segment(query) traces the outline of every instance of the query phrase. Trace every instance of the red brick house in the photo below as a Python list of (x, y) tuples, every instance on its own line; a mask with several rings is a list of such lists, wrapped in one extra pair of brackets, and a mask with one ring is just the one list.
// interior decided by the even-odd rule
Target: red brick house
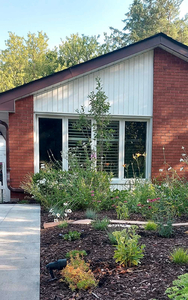
[[(66, 152), (69, 148), (73, 147), (78, 140), (84, 141), (84, 137), (76, 135), (73, 124), (78, 117), (75, 110), (84, 105), (87, 111), (89, 103), (87, 96), (95, 89), (95, 78), (100, 77), (103, 84), (103, 88), (111, 105), (110, 110), (112, 117), (112, 126), (115, 130), (115, 134), (112, 140), (112, 152), (107, 154), (108, 162), (114, 174), (112, 184), (116, 187), (121, 187), (133, 175), (131, 171), (126, 173), (124, 165), (131, 165), (131, 160), (138, 150), (146, 154), (143, 172), (145, 178), (157, 177), (164, 165), (163, 147), (165, 147), (166, 161), (179, 172), (181, 165), (182, 146), (188, 149), (188, 47), (163, 34), (159, 34), (123, 48), (101, 56), (91, 60), (0, 94), (0, 130), (2, 134), (0, 141), (1, 180), (2, 199), (9, 201), (11, 191), (11, 198), (23, 198), (23, 192), (20, 188), (20, 183), (26, 174), (39, 171), (40, 163), (46, 160), (49, 149), (53, 151), (57, 159), (62, 159), (62, 167), (67, 169), (69, 163), (59, 155), (61, 151)], [(93, 135), (91, 130), (91, 140)]]

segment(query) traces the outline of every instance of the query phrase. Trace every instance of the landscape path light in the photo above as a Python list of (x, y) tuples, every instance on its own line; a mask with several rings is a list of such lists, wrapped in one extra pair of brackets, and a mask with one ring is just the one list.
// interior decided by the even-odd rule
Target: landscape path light
[(53, 271), (54, 270), (61, 270), (66, 267), (67, 263), (67, 260), (65, 259), (60, 259), (54, 262), (52, 262), (46, 265), (46, 267), (49, 272), (51, 276), (51, 280), (55, 280), (58, 278), (55, 278)]

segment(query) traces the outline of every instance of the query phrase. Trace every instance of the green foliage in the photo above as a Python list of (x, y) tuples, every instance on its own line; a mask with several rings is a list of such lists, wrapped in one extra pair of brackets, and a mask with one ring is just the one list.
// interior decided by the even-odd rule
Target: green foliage
[(179, 248), (175, 250), (171, 253), (170, 252), (170, 257), (172, 261), (173, 262), (177, 264), (187, 264), (188, 262), (188, 251), (183, 249), (184, 248)]
[(159, 236), (163, 237), (168, 238), (173, 234), (173, 227), (172, 225), (174, 217), (173, 213), (170, 209), (166, 203), (165, 199), (161, 198), (158, 204), (157, 209), (157, 210), (153, 216), (153, 218), (157, 224), (157, 227)]
[(163, 218), (160, 219), (158, 219), (158, 232), (159, 236), (167, 238), (171, 237), (173, 233), (172, 221), (171, 219), (167, 219), (166, 223)]
[(68, 223), (65, 221), (64, 221), (57, 226), (60, 228), (67, 228), (68, 227)]
[(134, 0), (130, 6), (129, 11), (125, 14), (126, 18), (123, 20), (124, 26), (122, 31), (115, 29), (111, 27), (111, 36), (106, 37), (106, 41), (111, 48), (115, 47), (119, 48), (128, 44), (134, 43), (144, 39), (160, 32), (162, 32), (179, 41), (183, 43), (188, 44), (188, 14), (180, 20), (180, 6), (183, 0), (156, 0), (152, 1), (148, 0)]
[(109, 111), (110, 107), (110, 103), (107, 100), (108, 98), (103, 90), (102, 83), (100, 78), (96, 78), (96, 92), (92, 91), (88, 97), (89, 101), (89, 109), (87, 115), (83, 106), (82, 106), (80, 112), (78, 109), (79, 117), (79, 130), (83, 127), (89, 119), (93, 119), (92, 125), (94, 136), (94, 140), (97, 141), (95, 149), (92, 149), (93, 162), (95, 166), (97, 165), (98, 170), (103, 171), (104, 169), (104, 161), (105, 153), (110, 147), (110, 141), (112, 138), (114, 132), (109, 126), (111, 119)]
[(156, 231), (157, 229), (157, 224), (155, 222), (151, 221), (147, 222), (147, 223), (144, 227), (145, 230), (152, 231)]
[(86, 36), (82, 34), (80, 37), (78, 33), (76, 34), (71, 34), (70, 37), (66, 37), (65, 41), (62, 40), (60, 45), (59, 46), (59, 53), (61, 65), (65, 68), (70, 67), (74, 65), (82, 63), (93, 58), (97, 57), (101, 51), (100, 50), (100, 45), (98, 41), (99, 37), (100, 36)]
[(65, 280), (73, 292), (76, 289), (81, 289), (85, 290), (97, 286), (98, 282), (95, 278), (93, 273), (92, 272), (89, 268), (89, 264), (79, 257), (78, 253), (75, 258), (71, 256), (70, 262), (67, 265), (61, 272), (62, 276), (66, 279)]
[(118, 202), (118, 205), (116, 207), (117, 218), (121, 220), (126, 219), (130, 216), (129, 215), (128, 208), (126, 203)]
[[(54, 54), (48, 49), (48, 38), (46, 34), (41, 31), (37, 35), (29, 32), (26, 39), (23, 37), (18, 36), (11, 32), (9, 32), (9, 39), (5, 43), (7, 49), (0, 51), (0, 92), (2, 92), (24, 84), (36, 79), (46, 76), (54, 72), (57, 67), (57, 63), (55, 61), (57, 58), (57, 52), (53, 51)], [(53, 55), (56, 54), (55, 57)]]
[(76, 255), (78, 255), (83, 258), (83, 256), (86, 256), (87, 254), (85, 250), (73, 250), (69, 251), (68, 254), (67, 252), (65, 257), (68, 259), (72, 257), (75, 258), (78, 256)]
[(117, 243), (115, 252), (114, 257), (116, 261), (117, 262), (124, 265), (125, 267), (129, 267), (138, 265), (140, 263), (140, 259), (144, 257), (143, 250), (145, 246), (146, 245), (141, 245), (141, 247), (138, 243), (138, 238), (139, 240), (140, 236), (136, 234), (136, 232), (137, 226), (131, 226), (131, 227), (127, 229), (123, 229), (122, 231), (117, 231), (113, 232), (113, 234), (116, 239)]
[(173, 287), (168, 288), (165, 293), (169, 296), (167, 297), (174, 300), (184, 300), (188, 299), (188, 273), (186, 273), (177, 277), (179, 278), (173, 282)]
[(96, 220), (91, 223), (93, 228), (96, 230), (106, 230), (109, 224), (109, 219), (107, 218), (105, 218), (101, 220)]
[(112, 245), (117, 245), (117, 241), (114, 235), (113, 236), (113, 232), (111, 233), (112, 232), (107, 232), (109, 240)]
[(110, 197), (111, 193), (110, 188), (111, 175), (105, 172), (97, 171), (91, 168), (90, 162), (86, 162), (85, 166), (81, 166), (78, 159), (74, 156), (70, 160), (70, 171), (64, 171), (57, 169), (55, 165), (45, 165), (45, 169), (42, 169), (37, 173), (33, 175), (27, 175), (21, 186), (26, 192), (30, 194), (45, 207), (49, 209), (52, 208), (63, 216), (66, 209), (73, 209), (71, 210), (93, 208), (95, 211), (103, 209), (110, 209), (113, 202)]
[(88, 208), (87, 210), (86, 208), (86, 214), (85, 212), (86, 218), (95, 220), (96, 218), (97, 220), (97, 216), (96, 211), (95, 211), (92, 209)]
[(72, 241), (79, 239), (80, 239), (80, 235), (82, 234), (76, 231), (69, 231), (69, 233), (65, 234), (63, 237), (65, 240)]

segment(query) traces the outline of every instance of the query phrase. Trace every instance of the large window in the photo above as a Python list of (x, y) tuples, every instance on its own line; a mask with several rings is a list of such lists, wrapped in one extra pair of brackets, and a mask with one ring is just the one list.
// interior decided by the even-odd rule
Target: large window
[(112, 121), (107, 127), (107, 129), (112, 129), (111, 139), (110, 137), (109, 140), (100, 141), (102, 140), (97, 141), (97, 146), (103, 148), (99, 156), (97, 161), (98, 165), (98, 169), (100, 170), (100, 168), (108, 172), (112, 172), (113, 173), (113, 177), (118, 177), (119, 165), (118, 167), (119, 157), (119, 121)]
[[(149, 172), (145, 170), (147, 166), (146, 161), (148, 161), (147, 144), (147, 121), (132, 121), (120, 119), (111, 121), (109, 125), (109, 129), (112, 129), (112, 134), (106, 146), (106, 141), (103, 141), (103, 149), (101, 153), (97, 158), (97, 167), (108, 172), (112, 172), (115, 179), (122, 180), (129, 178), (140, 177), (145, 178)], [(62, 160), (62, 152), (75, 152), (79, 155), (80, 163), (83, 164), (87, 153), (89, 159), (92, 153), (91, 148), (96, 150), (96, 147), (100, 146), (101, 140), (95, 141), (94, 138), (94, 133), (91, 125), (91, 121), (80, 129), (78, 126), (78, 119), (65, 117), (61, 118), (39, 118), (39, 163), (46, 161), (49, 162), (51, 155), (57, 160)], [(63, 157), (63, 167), (68, 170), (68, 161)]]
[(68, 122), (68, 150), (74, 154), (76, 154), (81, 164), (83, 164), (86, 157), (86, 155), (91, 156), (90, 139), (91, 141), (91, 123), (89, 120), (87, 125), (80, 128), (79, 127), (78, 120), (76, 119), (69, 119)]
[(62, 119), (46, 118), (39, 118), (39, 163), (48, 162), (55, 159), (55, 160), (59, 161), (63, 158), (61, 158), (62, 146)]
[(125, 125), (125, 145), (124, 166), (124, 177), (126, 178), (141, 177), (145, 178), (145, 169), (146, 147), (146, 122), (127, 122), (126, 120)]

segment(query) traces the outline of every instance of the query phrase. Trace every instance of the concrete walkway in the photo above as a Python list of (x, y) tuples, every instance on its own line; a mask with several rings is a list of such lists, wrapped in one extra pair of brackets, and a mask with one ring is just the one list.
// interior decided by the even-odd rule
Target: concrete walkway
[(40, 276), (40, 206), (36, 205), (16, 204), (1, 204), (0, 207), (0, 300), (39, 300)]

